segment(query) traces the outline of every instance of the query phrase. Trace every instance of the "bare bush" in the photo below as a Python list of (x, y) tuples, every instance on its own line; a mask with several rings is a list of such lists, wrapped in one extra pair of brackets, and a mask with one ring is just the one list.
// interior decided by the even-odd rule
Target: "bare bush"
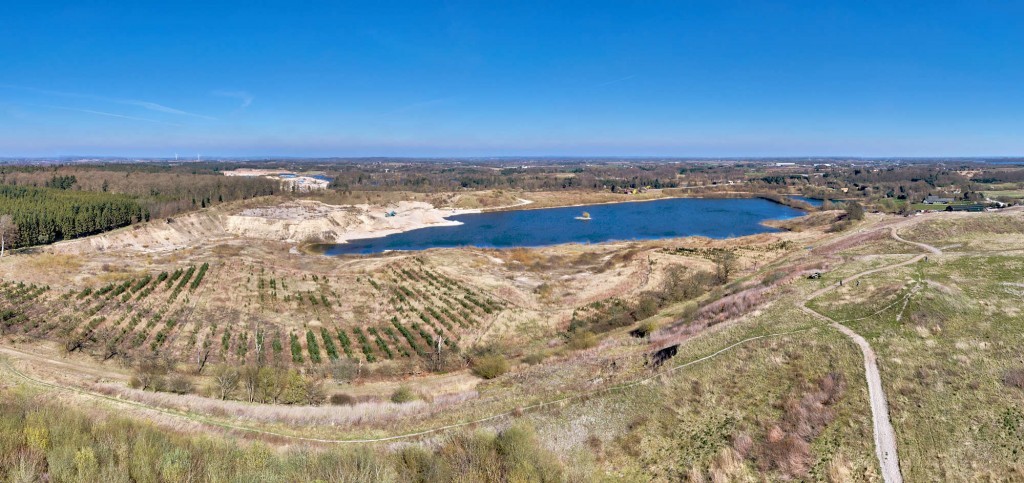
[(144, 390), (161, 391), (165, 389), (166, 376), (168, 372), (168, 367), (161, 361), (157, 358), (150, 357), (142, 360), (139, 364), (130, 382), (131, 386)]
[(168, 379), (167, 384), (167, 391), (177, 394), (188, 394), (194, 391), (194, 387), (191, 381), (187, 376), (180, 374), (175, 374)]
[(343, 393), (335, 393), (330, 396), (329, 400), (332, 405), (343, 405), (350, 406), (356, 404), (356, 398), (349, 394)]
[(1024, 390), (1024, 368), (1016, 368), (1005, 371), (1003, 378), (1003, 383), (1008, 386)]
[(846, 386), (845, 378), (840, 373), (829, 373), (820, 379), (816, 385), (788, 396), (783, 403), (783, 414), (780, 420), (768, 425), (764, 439), (754, 448), (750, 449), (750, 444), (745, 440), (741, 441), (744, 435), (737, 436), (734, 441), (734, 446), (740, 454), (750, 453), (763, 471), (778, 471), (787, 477), (798, 478), (806, 475), (812, 462), (811, 443), (835, 418), (835, 410), (833, 406), (843, 394)]
[(761, 445), (759, 459), (762, 471), (777, 470), (786, 475), (797, 476), (806, 474), (811, 463), (810, 447), (807, 442), (795, 434), (787, 432), (777, 425), (773, 425), (767, 432), (764, 443)]

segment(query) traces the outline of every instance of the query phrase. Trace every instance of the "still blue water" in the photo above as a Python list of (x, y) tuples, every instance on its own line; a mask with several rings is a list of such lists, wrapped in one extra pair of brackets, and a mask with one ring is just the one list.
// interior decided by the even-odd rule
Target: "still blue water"
[[(765, 220), (790, 218), (803, 215), (802, 211), (762, 199), (677, 199), (529, 210), (521, 210), (459, 215), (448, 218), (464, 223), (457, 226), (430, 227), (372, 239), (354, 240), (349, 243), (319, 246), (325, 254), (334, 255), (378, 253), (389, 250), (421, 250), (431, 248), (468, 246), (498, 248), (545, 246), (566, 243), (594, 243), (618, 240), (636, 240), (699, 236), (723, 238), (777, 231), (761, 224)], [(590, 221), (575, 220), (585, 210), (593, 217)]]
[(814, 207), (821, 207), (824, 200), (815, 198), (808, 198), (808, 197), (792, 195), (788, 197), (792, 199), (805, 202)]

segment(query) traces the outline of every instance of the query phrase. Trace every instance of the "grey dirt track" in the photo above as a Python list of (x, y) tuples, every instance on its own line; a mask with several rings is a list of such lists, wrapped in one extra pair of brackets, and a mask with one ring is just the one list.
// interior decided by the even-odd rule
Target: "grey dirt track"
[[(873, 424), (874, 442), (883, 480), (888, 483), (902, 483), (903, 479), (900, 469), (895, 434), (889, 415), (886, 397), (882, 384), (877, 363), (877, 356), (866, 339), (841, 323), (849, 321), (837, 321), (808, 307), (808, 302), (838, 287), (838, 285), (832, 285), (816, 291), (805, 298), (800, 308), (808, 314), (828, 321), (830, 325), (851, 339), (860, 349), (863, 354), (866, 380), (868, 387)], [(891, 236), (898, 241), (916, 246), (929, 252), (902, 262), (861, 272), (843, 279), (843, 284), (862, 277), (916, 263), (931, 254), (942, 254), (941, 250), (930, 245), (903, 239), (898, 234), (894, 226), (890, 231)]]

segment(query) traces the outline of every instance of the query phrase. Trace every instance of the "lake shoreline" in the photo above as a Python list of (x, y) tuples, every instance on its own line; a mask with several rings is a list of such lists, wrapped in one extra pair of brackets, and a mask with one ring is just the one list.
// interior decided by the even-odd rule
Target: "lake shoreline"
[[(307, 243), (300, 249), (305, 253), (337, 256), (374, 254), (386, 251), (416, 251), (434, 248), (451, 248), (469, 246), (486, 248), (539, 247), (573, 243), (596, 243), (679, 238), (694, 236), (705, 236), (711, 238), (730, 238), (781, 230), (765, 222), (801, 217), (805, 211), (760, 196), (728, 197), (688, 197), (667, 196), (652, 199), (568, 205), (556, 207), (532, 208), (518, 208), (531, 204), (526, 202), (496, 210), (461, 210), (443, 214), (444, 221), (395, 229), (359, 233), (355, 236), (343, 235), (344, 242)], [(603, 211), (591, 221), (583, 222), (569, 219), (569, 209), (589, 206), (591, 210)], [(420, 235), (400, 236), (387, 242), (378, 241), (393, 235), (406, 235), (431, 227), (460, 227), (468, 222), (471, 226), (462, 230), (437, 232), (429, 236)], [(670, 202), (665, 206), (642, 209), (615, 210), (614, 206), (635, 205), (642, 201)], [(695, 210), (693, 205), (674, 205), (672, 201), (699, 203), (724, 202)], [(448, 217), (468, 214), (493, 215), (487, 218), (453, 219)], [(727, 223), (708, 223), (708, 217), (728, 219)], [(768, 208), (762, 204), (741, 205), (756, 201), (780, 208)], [(552, 211), (546, 215), (532, 213)]]
[(810, 209), (797, 205), (786, 203), (784, 199), (795, 196), (805, 196), (800, 194), (783, 194), (779, 195), (762, 193), (740, 192), (726, 192), (716, 196), (714, 192), (709, 196), (677, 196), (669, 194), (653, 198), (637, 199), (627, 199), (611, 201), (606, 201), (526, 207), (534, 202), (490, 208), (478, 209), (483, 213), (514, 211), (542, 210), (546, 209), (599, 206), (627, 203), (639, 203), (672, 199), (763, 199), (781, 205), (807, 212), (815, 211), (817, 207), (808, 204)]

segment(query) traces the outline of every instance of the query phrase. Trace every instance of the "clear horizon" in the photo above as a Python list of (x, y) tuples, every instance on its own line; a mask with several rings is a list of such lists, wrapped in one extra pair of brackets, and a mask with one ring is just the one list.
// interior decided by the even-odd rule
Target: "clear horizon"
[(205, 157), (667, 157), (680, 158), (827, 157), (898, 158), (959, 157), (1010, 157), (1024, 155), (1024, 60), (1018, 54), (1024, 46), (1024, 4), (971, 2), (915, 3), (721, 2), (587, 2), (443, 3), (384, 2), (357, 6), (314, 1), (299, 8), (273, 0), (265, 3), (221, 2), (180, 7), (153, 2), (109, 6), (66, 2), (10, 4), (0, 26), (0, 52), (7, 65), (0, 77), (0, 158), (78, 156), (186, 158)]

